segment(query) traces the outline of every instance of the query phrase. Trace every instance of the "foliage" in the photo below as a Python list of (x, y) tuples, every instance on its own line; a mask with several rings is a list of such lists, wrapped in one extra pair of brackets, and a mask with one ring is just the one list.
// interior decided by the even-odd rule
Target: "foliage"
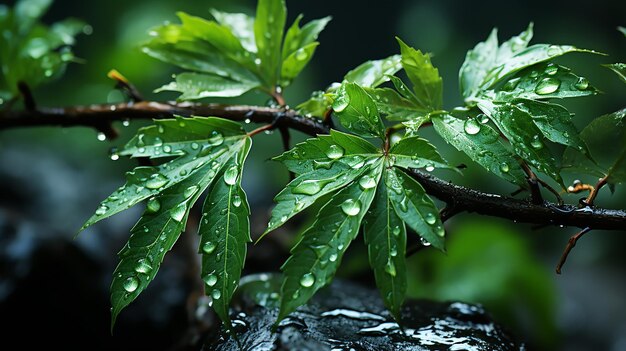
[[(438, 208), (415, 177), (415, 171), (431, 172), (437, 169), (460, 171), (447, 163), (430, 141), (424, 138), (423, 129), (431, 125), (439, 136), (491, 173), (519, 187), (527, 187), (533, 169), (544, 173), (564, 188), (559, 161), (553, 156), (550, 143), (567, 146), (563, 165), (576, 166), (578, 171), (603, 177), (613, 186), (626, 178), (626, 139), (624, 132), (625, 109), (596, 119), (579, 134), (567, 109), (553, 99), (585, 97), (599, 93), (587, 80), (553, 60), (568, 53), (597, 53), (567, 45), (531, 44), (533, 24), (519, 35), (499, 44), (496, 30), (468, 52), (458, 76), (464, 105), (446, 111), (443, 100), (443, 81), (430, 56), (398, 39), (399, 53), (382, 59), (367, 61), (347, 73), (342, 80), (312, 94), (310, 99), (297, 105), (296, 111), (313, 122), (326, 124), (333, 115), (343, 130), (331, 129), (329, 134), (310, 138), (274, 158), (296, 176), (277, 196), (264, 236), (316, 203), (321, 206), (313, 222), (303, 233), (283, 267), (279, 320), (285, 317), (332, 280), (348, 247), (362, 229), (370, 264), (386, 307), (398, 321), (407, 290), (406, 244), (412, 234), (424, 244), (445, 252), (445, 230)], [(250, 236), (250, 208), (240, 182), (254, 132), (247, 133), (239, 123), (216, 117), (173, 117), (143, 128), (118, 152), (122, 156), (150, 159), (152, 166), (141, 166), (126, 174), (126, 183), (103, 201), (82, 229), (145, 201), (145, 210), (119, 254), (120, 260), (111, 285), (112, 321), (152, 282), (165, 256), (183, 232), (192, 207), (206, 192), (199, 228), (202, 277), (214, 310), (230, 329), (229, 304), (238, 285)], [(254, 89), (272, 95), (278, 107), (288, 111), (281, 92), (295, 79), (311, 59), (318, 45), (317, 38), (331, 18), (318, 19), (301, 26), (301, 15), (287, 29), (285, 0), (259, 0), (256, 17), (211, 10), (213, 21), (179, 12), (180, 24), (165, 24), (150, 31), (152, 38), (141, 47), (146, 54), (186, 70), (156, 91), (177, 91), (181, 100), (239, 96)], [(68, 47), (83, 25), (75, 20), (57, 23), (49, 29), (36, 22), (51, 2), (47, 0), (21, 0), (13, 11), (0, 6), (0, 29), (11, 35), (1, 37), (0, 99), (13, 97), (21, 80), (32, 87), (59, 75), (72, 56)], [(592, 154), (597, 139), (593, 139), (609, 130), (622, 142), (612, 156)], [(606, 66), (624, 80), (624, 64), (617, 63)]]
[(75, 36), (87, 28), (82, 21), (71, 18), (55, 23), (49, 27), (41, 23), (40, 19), (51, 4), (53, 0), (19, 0), (12, 9), (0, 4), (0, 59), (0, 106), (5, 101), (9, 101), (19, 93), (18, 84), (22, 83), (27, 85), (31, 89), (60, 77), (63, 73), (68, 62), (77, 61), (70, 47), (75, 44)]

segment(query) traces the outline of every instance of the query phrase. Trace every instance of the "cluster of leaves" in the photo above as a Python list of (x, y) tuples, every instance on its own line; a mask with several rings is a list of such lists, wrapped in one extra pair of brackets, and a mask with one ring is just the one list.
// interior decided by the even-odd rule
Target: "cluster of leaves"
[(52, 0), (19, 0), (13, 9), (0, 3), (0, 59), (0, 106), (4, 101), (8, 101), (19, 93), (18, 86), (20, 82), (31, 88), (35, 88), (41, 84), (55, 79), (62, 75), (67, 63), (76, 60), (70, 48), (75, 42), (75, 36), (87, 28), (83, 22), (72, 18), (55, 23), (48, 27), (38, 21), (51, 5)]
[(301, 15), (299, 15), (285, 33), (286, 9), (284, 1), (266, 0), (259, 0), (255, 19), (240, 13), (227, 13), (212, 9), (213, 21), (178, 12), (182, 24), (168, 24), (158, 27), (151, 31), (153, 38), (143, 46), (143, 51), (155, 58), (191, 71), (178, 74), (174, 81), (162, 87), (156, 91), (175, 91), (181, 93), (180, 100), (190, 100), (211, 97), (229, 97), (238, 96), (253, 89), (257, 89), (272, 95), (291, 83), (312, 58), (319, 43), (315, 40), (330, 20), (329, 17), (311, 21), (300, 28)]
[[(405, 297), (407, 279), (405, 257), (408, 230), (416, 233), (423, 243), (444, 251), (445, 232), (437, 207), (412, 175), (413, 170), (452, 169), (431, 144), (420, 136), (421, 127), (432, 124), (442, 138), (495, 175), (521, 187), (527, 186), (524, 162), (563, 185), (559, 166), (546, 145), (547, 141), (567, 145), (572, 152), (596, 166), (567, 109), (551, 100), (597, 94), (588, 81), (552, 60), (567, 53), (588, 51), (565, 45), (529, 44), (534, 30), (531, 24), (524, 32), (499, 45), (495, 29), (486, 41), (469, 51), (458, 76), (465, 105), (450, 111), (443, 110), (443, 82), (429, 55), (410, 47), (398, 38), (401, 54), (366, 62), (345, 75), (344, 80), (316, 93), (296, 108), (307, 117), (325, 117), (331, 112), (348, 133), (336, 131), (307, 140), (275, 158), (297, 176), (275, 197), (275, 205), (265, 235), (321, 199), (326, 201), (292, 250), (292, 256), (284, 263), (279, 319), (284, 318), (332, 280), (350, 243), (363, 231), (371, 265), (384, 302), (397, 320)], [(240, 183), (244, 160), (251, 146), (250, 138), (237, 123), (213, 117), (175, 118), (142, 129), (121, 151), (121, 155), (168, 159), (155, 167), (139, 167), (127, 174), (127, 183), (105, 200), (84, 228), (147, 199), (146, 209), (122, 251), (111, 288), (114, 321), (119, 312), (139, 295), (154, 277), (164, 256), (181, 234), (193, 203), (208, 189), (201, 220), (199, 253), (203, 255), (202, 275), (217, 314), (229, 326), (228, 305), (238, 283), (250, 237), (248, 205)], [(244, 15), (212, 11), (214, 22), (180, 13), (181, 25), (168, 24), (153, 30), (154, 38), (143, 47), (146, 54), (195, 72), (178, 74), (175, 81), (160, 89), (182, 92), (181, 99), (238, 96), (254, 88), (275, 95), (295, 77), (314, 54), (317, 37), (329, 18), (313, 21), (301, 28), (299, 16), (283, 37), (286, 13), (284, 0), (259, 0), (256, 20)], [(403, 69), (409, 84), (396, 74)]]

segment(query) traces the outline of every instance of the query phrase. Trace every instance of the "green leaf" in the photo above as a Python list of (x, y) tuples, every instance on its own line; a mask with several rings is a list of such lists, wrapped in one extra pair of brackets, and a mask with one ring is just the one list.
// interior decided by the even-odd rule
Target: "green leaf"
[(402, 58), (402, 65), (409, 78), (413, 85), (413, 90), (417, 99), (421, 106), (430, 110), (438, 110), (442, 109), (443, 89), (442, 79), (439, 75), (439, 71), (431, 64), (430, 56), (408, 46), (400, 39), (396, 38), (400, 46)]
[(389, 76), (394, 74), (402, 68), (400, 55), (393, 55), (383, 59), (367, 61), (353, 69), (345, 75), (344, 80), (346, 82), (358, 84), (360, 86), (370, 88), (374, 88), (389, 80)]
[(624, 27), (619, 26), (617, 29), (619, 30), (617, 31), (619, 31), (626, 36), (626, 28)]
[(393, 208), (389, 192), (384, 182), (380, 182), (378, 186), (374, 200), (363, 222), (365, 242), (367, 246), (370, 265), (374, 271), (376, 283), (386, 307), (390, 310), (397, 322), (401, 321), (400, 309), (404, 301), (407, 287), (407, 279), (405, 258), (406, 246), (406, 230), (404, 222), (400, 219)]
[(456, 169), (455, 167), (451, 167), (441, 156), (433, 145), (423, 138), (415, 137), (405, 137), (392, 146), (389, 152), (391, 160), (393, 160), (393, 165), (402, 168), (424, 168), (428, 171), (432, 171), (436, 168)]
[[(348, 246), (358, 233), (361, 222), (373, 199), (376, 191), (376, 186), (363, 189), (360, 182), (354, 182), (333, 196), (328, 203), (321, 208), (313, 225), (304, 232), (301, 239), (291, 251), (292, 254), (282, 267), (284, 278), (281, 290), (281, 305), (278, 320), (282, 319), (301, 305), (307, 302), (317, 290), (328, 284), (332, 279)], [(371, 174), (366, 176), (372, 178), (377, 184), (382, 168), (382, 161), (379, 161), (369, 167)]]
[(52, 0), (19, 0), (15, 5), (14, 9), (16, 22), (18, 23), (21, 32), (27, 31), (31, 27), (45, 14), (52, 3)]
[(313, 116), (322, 118), (331, 108), (333, 100), (330, 94), (326, 94), (322, 91), (314, 91), (311, 95), (310, 99), (304, 102), (299, 104), (296, 108), (299, 114), (309, 117)]
[(541, 99), (564, 98), (579, 97), (599, 94), (598, 90), (591, 86), (586, 78), (578, 76), (572, 73), (569, 68), (551, 63), (541, 63), (522, 70), (506, 83), (495, 95), (494, 101), (510, 101), (521, 98), (526, 99)]
[(387, 187), (389, 198), (397, 215), (412, 229), (422, 238), (431, 244), (436, 248), (444, 251), (444, 240), (445, 230), (441, 221), (437, 208), (420, 184), (401, 170), (393, 168), (387, 168), (384, 173), (384, 180)]
[(316, 47), (320, 44), (317, 42), (313, 42), (297, 50), (291, 54), (283, 61), (282, 65), (281, 74), (281, 78), (286, 84), (283, 83), (283, 85), (288, 85), (304, 68), (312, 58), (314, 54)]
[(215, 9), (211, 9), (210, 12), (217, 22), (223, 26), (228, 28), (233, 35), (238, 39), (245, 50), (252, 53), (256, 53), (257, 49), (255, 40), (254, 27), (254, 19), (246, 14), (240, 13), (226, 13)]
[(422, 107), (402, 96), (396, 91), (389, 88), (365, 88), (365, 90), (374, 100), (380, 112), (386, 114), (387, 120), (398, 121), (402, 121), (422, 119), (426, 121), (429, 110)]
[(331, 130), (329, 135), (320, 135), (316, 138), (310, 138), (303, 142), (296, 145), (292, 149), (273, 159), (281, 162), (292, 172), (299, 174), (303, 174), (315, 171), (319, 169), (329, 169), (333, 163), (339, 162), (348, 164), (351, 167), (355, 167), (368, 157), (375, 156), (382, 156), (381, 151), (370, 143), (362, 138), (335, 130)]
[(280, 69), (281, 47), (286, 18), (286, 9), (284, 0), (259, 0), (258, 3), (254, 28), (255, 39), (258, 51), (257, 57), (260, 61), (259, 67), (260, 73), (268, 87), (273, 87), (277, 84), (277, 80)]
[[(580, 136), (589, 147), (594, 158), (599, 164), (595, 164), (589, 160), (583, 154), (572, 148), (566, 149), (563, 156), (563, 161), (564, 169), (570, 171), (587, 173), (601, 178), (607, 175), (607, 180), (611, 185), (626, 181), (624, 170), (625, 164), (624, 160), (626, 147), (626, 108), (613, 113), (601, 116), (595, 119), (581, 131)], [(610, 147), (607, 147), (607, 141), (611, 142)]]
[(613, 63), (615, 64), (611, 64), (603, 65), (606, 67), (610, 69), (617, 74), (618, 77), (625, 83), (626, 83), (626, 64), (622, 63)]
[(590, 155), (587, 147), (583, 140), (579, 137), (579, 132), (573, 123), (572, 118), (568, 110), (562, 106), (550, 103), (532, 100), (516, 100), (516, 107), (529, 115), (534, 123), (539, 129), (545, 137), (553, 142), (572, 147), (577, 149), (585, 155)]
[(488, 73), (494, 65), (494, 61), (497, 56), (498, 49), (497, 30), (493, 29), (486, 41), (478, 43), (472, 50), (469, 50), (459, 72), (459, 83), (460, 89), (464, 98), (468, 98), (476, 95), (480, 89)]
[(336, 99), (333, 104), (333, 110), (338, 117), (341, 124), (349, 130), (359, 135), (366, 137), (377, 137), (383, 139), (385, 132), (385, 128), (381, 119), (375, 101), (360, 86), (354, 83), (346, 83), (338, 90)]
[(495, 123), (498, 128), (509, 141), (514, 149), (515, 153), (534, 167), (552, 178), (564, 188), (564, 183), (558, 171), (558, 167), (555, 160), (546, 146), (542, 133), (534, 123), (531, 117), (517, 106), (509, 104), (495, 104), (486, 100), (479, 100), (478, 107)]
[(245, 132), (238, 123), (217, 118), (205, 118), (195, 117), (191, 118), (166, 119), (155, 121), (156, 125), (138, 130), (137, 136), (132, 139), (121, 153), (123, 155), (141, 156), (154, 158), (164, 154), (177, 158), (155, 167), (137, 167), (126, 175), (127, 180), (125, 185), (121, 187), (102, 202), (94, 214), (83, 226), (81, 230), (99, 221), (129, 208), (141, 201), (158, 194), (164, 190), (181, 182), (198, 172), (202, 171), (206, 165), (220, 165), (231, 157), (241, 145), (241, 141), (245, 136)]
[(196, 73), (185, 72), (177, 75), (174, 81), (155, 90), (155, 92), (168, 91), (173, 91), (182, 93), (177, 100), (193, 100), (211, 97), (234, 97), (239, 96), (259, 86), (257, 82), (247, 81), (237, 81), (227, 78), (215, 75), (211, 75)]
[(523, 187), (527, 187), (525, 175), (511, 151), (501, 142), (499, 134), (488, 125), (482, 124), (474, 119), (462, 120), (449, 115), (438, 115), (431, 118), (436, 131), (445, 141), (453, 146), (458, 150), (467, 154), (471, 159), (479, 164), (492, 173), (512, 183)]
[(531, 22), (525, 31), (521, 32), (518, 36), (514, 36), (500, 45), (497, 52), (496, 58), (496, 62), (502, 62), (508, 59), (516, 54), (521, 51), (527, 48), (529, 43), (533, 36), (533, 32), (534, 24)]
[(300, 28), (299, 24), (303, 16), (299, 15), (294, 21), (291, 27), (286, 31), (282, 52), (282, 59), (284, 60), (291, 55), (300, 49), (316, 41), (320, 33), (325, 27), (331, 19), (331, 17), (327, 17), (311, 21), (301, 28)]
[(246, 256), (246, 244), (250, 242), (249, 207), (246, 196), (241, 186), (243, 166), (251, 145), (250, 139), (247, 137), (245, 145), (241, 148), (236, 157), (231, 159), (222, 169), (210, 189), (203, 208), (203, 214), (198, 232), (201, 238), (199, 251), (202, 255), (202, 277), (205, 283), (206, 294), (212, 298), (212, 307), (220, 318), (231, 329), (228, 310), (231, 299), (239, 283)]
[(172, 187), (165, 190), (150, 200), (149, 204), (141, 218), (131, 231), (131, 235), (127, 243), (119, 254), (120, 262), (114, 272), (111, 287), (112, 320), (110, 324), (112, 328), (120, 312), (139, 296), (155, 277), (166, 253), (170, 250), (180, 235), (185, 226), (190, 208), (213, 178), (216, 172), (197, 172), (192, 176)]

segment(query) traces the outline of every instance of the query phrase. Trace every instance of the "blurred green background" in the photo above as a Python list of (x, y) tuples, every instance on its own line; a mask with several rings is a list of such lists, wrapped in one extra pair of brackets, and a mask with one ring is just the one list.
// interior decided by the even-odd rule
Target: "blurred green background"
[[(410, 296), (481, 303), (499, 320), (534, 349), (560, 350), (626, 350), (626, 280), (626, 265), (624, 232), (592, 231), (577, 244), (560, 277), (553, 272), (567, 239), (578, 229), (551, 227), (542, 228), (464, 213), (446, 223), (450, 238), (446, 255), (427, 249), (410, 258)], [(329, 15), (334, 19), (321, 35), (316, 57), (286, 94), (288, 104), (294, 105), (306, 99), (309, 94), (341, 79), (347, 71), (366, 60), (384, 57), (399, 52), (394, 36), (399, 36), (408, 44), (434, 54), (433, 62), (444, 78), (444, 103), (447, 109), (462, 103), (457, 88), (457, 73), (467, 50), (486, 38), (492, 27), (498, 27), (501, 40), (523, 31), (530, 21), (535, 22), (535, 43), (570, 44), (603, 52), (610, 56), (571, 55), (558, 61), (589, 78), (605, 94), (563, 103), (576, 113), (575, 122), (581, 129), (593, 118), (625, 107), (624, 85), (600, 63), (626, 62), (626, 39), (615, 27), (626, 24), (626, 1), (570, 2), (524, 1), (421, 1), (367, 2), (353, 0), (335, 1), (287, 1), (290, 23), (299, 12), (308, 20)], [(99, 142), (94, 130), (79, 128), (46, 128), (0, 131), (0, 180), (5, 181), (0, 204), (4, 210), (15, 208), (15, 198), (36, 203), (37, 208), (21, 212), (26, 220), (43, 225), (47, 231), (69, 240), (101, 200), (122, 183), (122, 173), (136, 165), (128, 160), (110, 161), (107, 150), (128, 140), (141, 123), (134, 122), (128, 127), (117, 126), (123, 132), (118, 140)], [(43, 20), (48, 23), (68, 17), (77, 17), (92, 25), (92, 35), (80, 35), (74, 52), (86, 63), (70, 65), (64, 78), (34, 91), (39, 106), (55, 106), (123, 101), (105, 74), (115, 67), (151, 99), (173, 99), (174, 95), (149, 93), (169, 80), (175, 69), (143, 55), (138, 48), (150, 28), (165, 21), (176, 21), (176, 10), (208, 17), (211, 6), (228, 12), (254, 13), (255, 1), (179, 1), (119, 0), (99, 1), (57, 0)], [(258, 236), (268, 218), (272, 198), (287, 181), (286, 170), (267, 160), (281, 151), (279, 135), (259, 135), (247, 164), (244, 183), (253, 210), (253, 236)], [(112, 218), (105, 227), (87, 230), (78, 240), (78, 244), (107, 262), (104, 274), (112, 272), (113, 259), (138, 212)], [(433, 134), (426, 133), (451, 163), (469, 165), (463, 177), (441, 172), (439, 176), (473, 188), (506, 194), (516, 189), (482, 170)], [(370, 278), (363, 246), (357, 242), (344, 262), (340, 276)], [(620, 186), (613, 195), (604, 191), (595, 203), (606, 208), (626, 208), (626, 191)], [(276, 237), (285, 249), (308, 219), (301, 216)], [(266, 96), (250, 94), (233, 102), (266, 104)], [(563, 173), (567, 183), (576, 179), (596, 183), (593, 178)], [(282, 262), (278, 257), (267, 266), (276, 271)], [(576, 203), (581, 194), (564, 196), (569, 203)], [(109, 316), (103, 313), (92, 317), (105, 320)], [(131, 308), (120, 317), (128, 318)], [(101, 283), (106, 295), (107, 281)], [(34, 237), (44, 235), (34, 230)], [(556, 155), (564, 150), (555, 147)], [(154, 294), (153, 288), (143, 295)], [(71, 301), (65, 308), (72, 309)]]

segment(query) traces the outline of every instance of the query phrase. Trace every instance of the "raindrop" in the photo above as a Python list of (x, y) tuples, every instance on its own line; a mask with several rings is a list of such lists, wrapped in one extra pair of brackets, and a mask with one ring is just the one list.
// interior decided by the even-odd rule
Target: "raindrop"
[(216, 289), (212, 291), (211, 297), (215, 300), (217, 300), (221, 298), (221, 292), (218, 290)]
[(589, 84), (588, 80), (587, 79), (583, 77), (579, 77), (577, 81), (574, 85), (575, 88), (579, 90), (585, 90), (588, 88)]
[(520, 80), (520, 78), (515, 78), (510, 80), (501, 88), (506, 91), (513, 91), (517, 86)]
[(395, 277), (396, 275), (396, 271), (395, 264), (390, 260), (389, 259), (387, 263), (385, 266), (385, 272), (389, 274), (390, 276)]
[(443, 237), (445, 234), (445, 230), (442, 225), (438, 225), (435, 227), (435, 231), (438, 236)]
[(205, 283), (209, 286), (211, 287), (215, 285), (217, 282), (217, 276), (213, 274), (210, 274), (204, 277), (204, 279)]
[(428, 164), (427, 166), (426, 164), (425, 170), (429, 172), (435, 171), (434, 170), (435, 168), (433, 164)]
[(172, 150), (171, 146), (167, 145), (166, 144), (163, 148), (163, 152), (166, 153), (170, 153)]
[(334, 162), (333, 160), (329, 161), (326, 161), (314, 160), (313, 168), (315, 169), (319, 169), (321, 168), (326, 169), (330, 169), (332, 165)]
[(186, 203), (181, 203), (175, 207), (170, 210), (170, 217), (177, 222), (181, 222), (184, 217), (185, 216), (187, 207), (186, 208)]
[(196, 142), (192, 142), (190, 146), (192, 150), (197, 150), (199, 148), (199, 144)]
[(295, 194), (299, 194), (312, 195), (317, 194), (322, 188), (324, 184), (321, 181), (317, 180), (304, 180), (293, 189), (293, 193)]
[(148, 274), (153, 268), (146, 259), (139, 259), (134, 269), (134, 270), (138, 273)]
[(541, 149), (543, 146), (543, 144), (538, 134), (533, 137), (533, 139), (530, 144), (531, 144), (532, 147), (536, 149)]
[(558, 66), (555, 65), (551, 63), (545, 68), (545, 74), (550, 75), (550, 76), (555, 75), (558, 71)]
[(302, 48), (298, 50), (297, 50), (295, 54), (295, 56), (296, 60), (301, 61), (305, 61), (308, 57), (308, 55), (306, 51)]
[(431, 225), (435, 224), (436, 220), (436, 216), (432, 213), (427, 213), (424, 217), (426, 222), (430, 225)]
[(256, 58), (254, 61), (255, 64), (257, 65), (261, 65), (262, 62), (260, 58)]
[(364, 190), (370, 189), (375, 187), (376, 185), (376, 180), (372, 177), (368, 175), (364, 175), (364, 176), (360, 178), (359, 183), (360, 187)]
[(95, 214), (99, 216), (103, 215), (107, 212), (108, 208), (107, 206), (103, 205), (101, 205), (95, 212)]
[(130, 293), (134, 292), (138, 288), (139, 284), (139, 280), (137, 278), (133, 277), (129, 277), (124, 281), (123, 286), (124, 290), (125, 290)]
[(239, 207), (241, 205), (242, 201), (240, 196), (239, 195), (235, 195), (233, 198), (233, 204), (235, 207)]
[(307, 273), (303, 275), (300, 280), (300, 285), (304, 287), (311, 287), (315, 282), (315, 276), (311, 273)]
[(508, 173), (510, 169), (508, 164), (506, 162), (502, 162), (504, 163), (501, 163), (499, 167), (502, 172), (504, 173)]
[(163, 145), (163, 142), (161, 138), (157, 137), (156, 136), (153, 142), (153, 145), (158, 147)]
[(233, 185), (236, 183), (238, 175), (238, 171), (237, 166), (234, 165), (230, 167), (224, 172), (224, 182), (228, 185)]
[(348, 95), (344, 93), (337, 96), (337, 97), (333, 103), (332, 107), (335, 112), (341, 112), (345, 110), (349, 104), (350, 103), (350, 99)]
[(351, 199), (347, 199), (342, 203), (341, 208), (344, 213), (349, 216), (355, 216), (360, 213), (361, 207), (361, 202), (358, 200)]
[(146, 188), (151, 189), (158, 189), (166, 185), (168, 181), (166, 177), (160, 173), (156, 173), (152, 175), (149, 178), (145, 183)]
[(421, 245), (427, 247), (432, 245), (426, 240), (424, 238), (420, 236), (420, 241)]
[(183, 194), (185, 198), (188, 198), (195, 194), (198, 191), (199, 187), (200, 186), (195, 185), (191, 185), (193, 186), (190, 186), (184, 190)]
[(332, 253), (331, 255), (330, 253), (329, 260), (330, 262), (334, 262), (336, 261), (338, 257), (336, 253)]
[(540, 81), (535, 88), (535, 93), (542, 95), (550, 94), (555, 92), (559, 89), (560, 85), (560, 80), (556, 78), (551, 77), (549, 78), (545, 78)]
[(105, 141), (106, 139), (106, 135), (104, 133), (100, 132), (97, 135), (97, 140), (100, 141)]
[(481, 127), (480, 125), (474, 118), (470, 118), (465, 121), (464, 125), (464, 129), (466, 133), (470, 135), (474, 135), (480, 132)]
[(331, 145), (326, 152), (327, 157), (331, 159), (336, 159), (341, 158), (344, 154), (344, 149), (341, 147), (337, 145)]
[(207, 241), (202, 247), (202, 251), (206, 254), (210, 254), (215, 251), (216, 245), (210, 241)]
[(396, 257), (398, 252), (397, 253), (397, 249), (396, 247), (392, 247), (390, 250), (390, 254), (392, 257)]
[(395, 226), (392, 230), (392, 232), (394, 236), (398, 236), (399, 235), (401, 231), (399, 226)]
[(208, 140), (209, 144), (215, 146), (221, 145), (224, 141), (224, 138), (222, 134), (216, 131), (213, 131), (210, 136)]
[(130, 120), (128, 119), (124, 119), (123, 121), (122, 119), (122, 124), (124, 127), (128, 127), (130, 124)]
[(160, 210), (161, 205), (158, 199), (154, 198), (151, 198), (147, 203), (146, 208), (147, 212), (152, 213), (154, 213)]
[(485, 124), (489, 122), (489, 119), (487, 115), (484, 114), (480, 114), (475, 118), (480, 121), (481, 124)]

